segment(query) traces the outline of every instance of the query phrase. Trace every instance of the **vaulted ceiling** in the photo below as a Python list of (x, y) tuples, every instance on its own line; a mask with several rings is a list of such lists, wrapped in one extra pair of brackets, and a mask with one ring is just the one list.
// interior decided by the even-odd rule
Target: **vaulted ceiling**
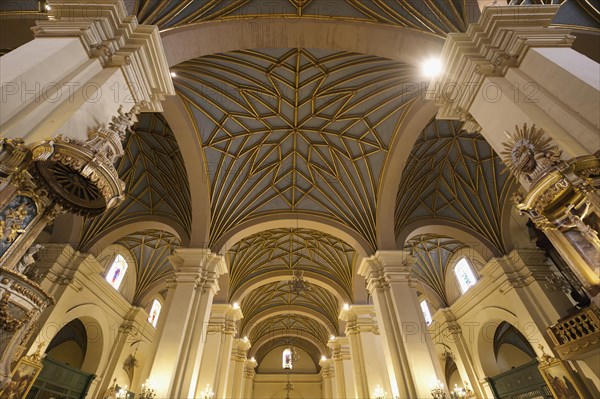
[[(178, 74), (173, 83), (193, 125), (195, 137), (202, 146), (206, 170), (187, 170), (174, 134), (162, 114), (143, 114), (125, 143), (126, 154), (116, 166), (127, 187), (126, 200), (101, 216), (85, 220), (80, 247), (88, 250), (98, 238), (117, 228), (144, 220), (158, 221), (180, 236), (157, 230), (129, 233), (117, 241), (136, 257), (136, 303), (156, 291), (173, 272), (167, 256), (190, 235), (192, 224), (206, 222), (193, 220), (189, 179), (208, 178), (210, 223), (208, 247), (239, 226), (259, 218), (288, 214), (317, 216), (344, 226), (363, 238), (376, 251), (375, 217), (382, 172), (392, 141), (400, 135), (399, 126), (419, 100), (410, 84), (422, 81), (415, 66), (370, 55), (311, 48), (259, 48), (208, 55), (183, 62), (171, 68)], [(229, 283), (227, 301), (239, 300), (244, 316), (239, 329), (256, 345), (251, 349), (259, 362), (272, 349), (294, 338), (294, 344), (306, 350), (317, 364), (329, 337), (338, 333), (337, 315), (343, 302), (352, 303), (357, 252), (353, 246), (330, 233), (294, 226), (263, 231), (242, 238), (226, 251)], [(451, 224), (481, 237), (500, 253), (506, 252), (510, 241), (503, 230), (504, 208), (513, 181), (501, 172), (501, 162), (481, 135), (462, 131), (459, 122), (431, 120), (416, 142), (402, 143), (412, 149), (406, 165), (397, 165), (403, 171), (396, 202), (395, 236), (405, 238), (407, 229), (423, 223)], [(442, 39), (450, 32), (465, 31), (475, 0), (176, 0), (128, 0), (127, 5), (141, 23), (158, 25), (163, 32), (185, 26), (219, 20), (284, 18), (291, 24), (299, 18), (361, 22), (411, 30)], [(449, 256), (464, 245), (449, 237), (428, 234), (400, 243), (418, 259), (414, 275), (446, 301), (444, 281)], [(561, 8), (554, 23), (598, 28), (598, 9), (587, 0), (572, 0)], [(287, 282), (298, 269), (313, 283), (310, 292), (292, 293)], [(2, 2), (2, 12), (36, 10), (38, 1)], [(517, 4), (558, 2), (513, 0)]]
[(406, 233), (406, 226), (414, 225), (421, 221), (430, 225), (449, 223), (465, 229), (486, 239), (500, 253), (506, 253), (509, 241), (503, 230), (503, 223), (507, 215), (505, 206), (515, 180), (504, 172), (503, 162), (480, 134), (463, 131), (461, 123), (453, 121), (433, 120), (426, 127), (415, 144), (405, 167), (400, 185), (398, 189), (395, 222), (396, 236)]
[[(149, 305), (154, 297), (166, 290), (166, 281), (174, 276), (174, 269), (168, 258), (181, 245), (180, 240), (172, 234), (161, 230), (143, 230), (124, 236), (114, 243), (124, 248), (131, 257), (127, 256), (128, 268), (126, 276), (133, 272), (134, 278), (130, 279), (131, 287), (127, 289), (132, 305), (144, 307)], [(98, 255), (97, 259), (104, 267), (109, 267), (115, 256), (115, 251), (121, 251), (113, 247), (109, 247)]]
[(243, 239), (236, 244), (228, 251), (226, 256), (229, 266), (229, 299), (238, 298), (244, 287), (262, 286), (270, 275), (279, 281), (291, 279), (292, 272), (301, 271), (305, 278), (317, 278), (320, 284), (337, 294), (342, 299), (351, 299), (353, 295), (352, 288), (352, 280), (354, 264), (356, 260), (356, 252), (349, 244), (331, 235), (313, 229), (285, 228), (279, 228), (260, 232)]
[(135, 10), (141, 22), (158, 25), (163, 29), (217, 19), (223, 20), (238, 18), (275, 18), (282, 17), (289, 18), (314, 17), (326, 19), (349, 19), (367, 22), (373, 22), (405, 27), (438, 35), (464, 30), (466, 18), (466, 1), (456, 0), (449, 1), (435, 0), (424, 2), (416, 0), (339, 0), (335, 1), (323, 0), (281, 0), (276, 2), (265, 0), (188, 1), (137, 0)]
[(416, 258), (416, 262), (415, 266), (412, 270), (413, 275), (420, 281), (432, 289), (446, 305), (450, 304), (447, 296), (446, 275), (450, 266), (449, 261), (452, 256), (457, 250), (466, 246), (464, 243), (449, 237), (431, 234), (416, 236), (407, 241), (404, 249), (408, 251)]
[(178, 95), (184, 100), (203, 146), (210, 182), (211, 221), (210, 242), (214, 242), (238, 224), (262, 215), (290, 212), (321, 215), (341, 223), (356, 231), (375, 248), (375, 218), (376, 196), (383, 164), (391, 141), (403, 117), (415, 100), (408, 84), (419, 80), (414, 67), (377, 57), (334, 51), (294, 48), (290, 49), (248, 50), (207, 56), (182, 63), (175, 68), (178, 75), (175, 84)]
[(191, 226), (191, 200), (187, 175), (179, 147), (171, 129), (160, 114), (147, 113), (141, 115), (124, 142), (125, 155), (117, 161), (116, 165), (120, 178), (126, 183), (125, 198), (119, 205), (98, 216), (86, 219), (79, 247), (88, 249), (95, 241), (117, 227), (145, 220), (161, 220), (179, 233), (182, 239), (188, 237)]

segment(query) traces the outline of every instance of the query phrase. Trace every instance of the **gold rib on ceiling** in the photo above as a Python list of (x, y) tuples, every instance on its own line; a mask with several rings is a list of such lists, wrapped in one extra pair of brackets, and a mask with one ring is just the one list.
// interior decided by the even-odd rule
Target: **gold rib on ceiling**
[(507, 245), (502, 228), (502, 222), (506, 216), (504, 206), (515, 180), (506, 173), (502, 173), (504, 167), (501, 160), (481, 135), (464, 131), (461, 123), (453, 121), (432, 120), (420, 136), (413, 148), (403, 173), (397, 196), (395, 215), (395, 229), (397, 237), (405, 226), (412, 222), (424, 220), (431, 224), (438, 220), (449, 221), (483, 236), (501, 252), (507, 253)]
[(121, 179), (126, 183), (125, 198), (119, 205), (96, 217), (86, 218), (79, 248), (84, 248), (94, 240), (98, 239), (117, 225), (157, 216), (170, 221), (189, 235), (191, 227), (191, 198), (185, 165), (178, 145), (172, 131), (162, 115), (153, 113), (140, 114), (138, 121), (126, 138), (124, 145), (125, 154), (115, 165)]
[(333, 280), (346, 291), (348, 298), (352, 298), (352, 279), (353, 267), (356, 257), (356, 252), (349, 244), (331, 235), (316, 230), (296, 228), (281, 228), (263, 231), (245, 238), (237, 243), (228, 251), (226, 255), (229, 266), (229, 277), (230, 285), (229, 300), (233, 297), (242, 285), (251, 281), (261, 281), (265, 273), (284, 270), (289, 271), (291, 276), (292, 270), (308, 271), (322, 276), (326, 279)]
[(301, 315), (286, 314), (288, 315), (277, 315), (267, 319), (254, 328), (249, 336), (250, 341), (254, 344), (258, 342), (261, 338), (269, 341), (272, 339), (278, 339), (282, 337), (294, 337), (311, 339), (325, 347), (330, 336), (330, 334), (322, 324), (314, 319)]
[(412, 274), (419, 280), (431, 288), (447, 306), (449, 304), (446, 292), (445, 280), (449, 265), (448, 262), (451, 256), (459, 249), (465, 247), (465, 244), (457, 240), (447, 237), (439, 235), (428, 234), (416, 236), (407, 241), (404, 249), (410, 252), (416, 259), (416, 266), (412, 270)]
[(297, 338), (290, 341), (282, 339), (274, 339), (263, 345), (255, 352), (254, 356), (258, 363), (260, 364), (266, 355), (272, 350), (279, 347), (282, 350), (292, 345), (297, 348), (301, 348), (308, 353), (318, 370), (320, 369), (319, 363), (320, 357), (327, 354), (321, 352), (313, 343), (301, 338)]
[(273, 311), (289, 311), (293, 308), (306, 308), (307, 311), (317, 312), (323, 315), (328, 322), (326, 326), (330, 334), (337, 335), (338, 325), (338, 316), (340, 308), (337, 298), (327, 290), (313, 284), (310, 291), (304, 291), (299, 293), (295, 293), (291, 291), (287, 281), (280, 281), (267, 284), (254, 290), (243, 299), (241, 303), (241, 308), (244, 318), (241, 320), (240, 329), (244, 335), (248, 335), (249, 331), (256, 327), (254, 318), (262, 313)]
[(136, 5), (136, 12), (141, 23), (158, 25), (162, 29), (169, 28), (206, 21), (248, 18), (280, 18), (293, 19), (307, 17), (311, 18), (351, 20), (398, 26), (442, 36), (450, 32), (464, 31), (467, 18), (465, 0), (305, 0), (281, 0), (277, 1), (253, 0), (182, 0), (176, 1), (154, 0), (137, 0)]
[[(141, 302), (166, 288), (166, 281), (174, 275), (174, 270), (169, 260), (169, 256), (180, 246), (179, 240), (174, 236), (167, 232), (159, 230), (145, 230), (137, 233), (126, 236), (117, 241), (116, 243), (122, 245), (129, 250), (135, 261), (135, 265), (129, 265), (128, 273), (135, 269), (136, 279), (136, 283), (132, 305), (144, 307), (149, 304)], [(101, 263), (107, 262), (113, 259), (115, 253), (106, 253), (106, 257), (98, 259)]]
[(271, 49), (256, 51), (240, 51), (203, 57), (177, 65), (176, 91), (185, 103), (203, 146), (210, 181), (211, 201), (211, 243), (239, 224), (258, 216), (286, 212), (322, 215), (342, 223), (360, 233), (375, 249), (375, 208), (380, 176), (390, 143), (406, 113), (416, 100), (414, 82), (420, 81), (414, 67), (377, 57), (324, 50), (292, 49)]

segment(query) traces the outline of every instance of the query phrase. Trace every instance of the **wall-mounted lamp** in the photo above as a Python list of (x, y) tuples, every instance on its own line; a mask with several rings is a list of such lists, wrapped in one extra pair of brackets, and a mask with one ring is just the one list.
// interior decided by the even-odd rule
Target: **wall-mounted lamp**
[(210, 384), (207, 384), (206, 388), (200, 394), (202, 399), (213, 399), (214, 397), (214, 391), (210, 388)]
[(446, 397), (445, 391), (444, 388), (444, 384), (439, 380), (437, 380), (437, 381), (433, 386), (431, 390), (431, 394), (433, 398), (434, 399), (445, 399)]

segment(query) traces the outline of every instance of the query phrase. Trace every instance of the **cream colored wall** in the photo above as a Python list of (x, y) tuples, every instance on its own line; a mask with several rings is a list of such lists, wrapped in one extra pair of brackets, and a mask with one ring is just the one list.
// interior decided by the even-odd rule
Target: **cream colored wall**
[[(542, 344), (547, 352), (550, 352), (550, 343), (546, 338), (545, 328), (565, 315), (571, 303), (561, 291), (548, 291), (545, 286), (545, 275), (551, 272), (540, 250), (518, 250), (502, 258), (495, 258), (490, 261), (480, 270), (477, 284), (460, 297), (447, 309), (439, 309), (434, 315), (434, 323), (429, 326), (428, 332), (432, 337), (440, 358), (446, 344), (456, 357), (456, 362), (463, 381), (470, 381), (471, 386), (479, 384), (485, 395), (492, 398), (492, 393), (484, 379), (499, 374), (505, 370), (506, 365), (503, 359), (499, 365), (494, 355), (493, 342), (496, 329), (501, 322), (506, 321), (519, 330), (539, 355), (538, 345)], [(453, 330), (459, 329), (463, 339), (456, 338), (448, 328), (447, 317), (455, 317), (455, 322), (450, 321)], [(466, 374), (469, 367), (473, 370), (476, 378), (470, 380)]]
[(41, 283), (42, 287), (54, 296), (56, 303), (43, 313), (39, 321), (40, 330), (33, 338), (34, 342), (29, 353), (34, 351), (39, 343), (44, 341), (46, 346), (58, 331), (73, 319), (79, 318), (85, 326), (88, 339), (87, 351), (80, 370), (97, 375), (90, 388), (88, 397), (92, 398), (101, 397), (108, 386), (116, 376), (119, 385), (128, 385), (132, 391), (139, 391), (139, 387), (146, 377), (138, 372), (131, 383), (121, 365), (126, 357), (138, 347), (136, 357), (142, 366), (145, 359), (145, 352), (153, 338), (154, 329), (147, 321), (148, 316), (145, 310), (133, 306), (104, 280), (104, 267), (92, 255), (86, 256), (75, 251), (68, 245), (46, 244), (46, 248), (41, 252), (38, 267), (43, 270), (49, 269), (47, 277)]
[[(253, 398), (258, 399), (285, 398), (287, 392), (283, 389), (287, 381), (287, 375), (279, 374), (257, 374), (254, 380)], [(322, 392), (321, 385), (322, 379), (320, 375), (306, 375), (290, 374), (290, 381), (294, 386), (294, 390), (291, 391), (290, 398), (296, 399), (313, 399), (322, 398)]]
[[(262, 374), (280, 374), (285, 372), (282, 368), (282, 353), (286, 346), (281, 346), (275, 348), (268, 352), (260, 363), (257, 369), (257, 373)], [(292, 365), (294, 374), (317, 374), (317, 368), (309, 354), (301, 348), (296, 348), (299, 357)]]
[(71, 340), (72, 341), (67, 341), (57, 346), (51, 350), (47, 352), (47, 356), (53, 359), (71, 366), (80, 369), (83, 363), (85, 355), (79, 346), (76, 342)]
[(499, 349), (496, 358), (499, 369), (502, 373), (511, 369), (527, 363), (531, 361), (531, 357), (524, 352), (518, 348), (512, 345), (506, 344), (502, 344)]

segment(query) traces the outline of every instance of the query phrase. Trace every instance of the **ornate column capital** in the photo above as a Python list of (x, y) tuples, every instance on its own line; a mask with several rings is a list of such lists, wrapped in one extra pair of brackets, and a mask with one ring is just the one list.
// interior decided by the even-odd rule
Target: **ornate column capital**
[(255, 370), (254, 369), (259, 365), (253, 356), (251, 359), (246, 359), (244, 363), (243, 377), (246, 379), (250, 379), (253, 380), (256, 374)]
[(224, 334), (233, 336), (237, 333), (236, 326), (236, 322), (241, 319), (243, 315), (240, 309), (229, 304), (212, 304), (211, 313), (209, 321), (209, 332), (219, 332)]
[(331, 360), (335, 361), (350, 360), (350, 355), (349, 342), (347, 337), (334, 337), (328, 340), (327, 346), (332, 349), (332, 353)]
[(444, 74), (439, 80), (431, 82), (426, 98), (434, 101), (440, 108), (437, 118), (443, 119), (466, 120), (470, 108), (486, 75), (503, 76), (510, 67), (518, 66), (529, 48), (534, 47), (570, 47), (575, 38), (565, 29), (549, 27), (559, 7), (558, 5), (485, 7), (478, 23), (471, 23), (465, 33), (450, 33), (447, 37), (442, 53), (442, 59)]
[(131, 89), (134, 102), (142, 106), (141, 112), (162, 112), (161, 102), (165, 96), (175, 94), (158, 27), (149, 25), (138, 25), (137, 17), (128, 15), (123, 0), (63, 0), (52, 3), (48, 20), (36, 21), (36, 25), (33, 29), (35, 37), (79, 37), (83, 46), (91, 57), (98, 57), (104, 67), (121, 67)]
[(212, 291), (214, 295), (219, 291), (218, 278), (223, 274), (227, 273), (227, 267), (223, 256), (212, 253), (210, 249), (198, 248), (179, 248), (168, 258), (175, 268), (176, 282), (190, 282), (192, 281), (196, 283), (196, 288), (205, 291)]
[(354, 305), (341, 310), (339, 317), (341, 320), (346, 321), (346, 325), (345, 332), (347, 336), (355, 334), (368, 333), (379, 334), (379, 328), (377, 323), (375, 310), (373, 305)]
[(322, 358), (319, 362), (320, 367), (321, 365), (321, 374), (323, 378), (333, 378), (335, 374), (334, 370), (333, 361), (332, 359)]
[(247, 351), (252, 347), (250, 341), (246, 338), (236, 338), (234, 341), (232, 351), (232, 360), (238, 362), (246, 362)]
[(407, 251), (377, 251), (375, 255), (363, 259), (358, 269), (358, 274), (364, 277), (367, 282), (367, 289), (372, 293), (376, 290), (388, 289), (391, 282), (405, 282), (410, 284), (410, 272), (416, 261), (414, 257)]

